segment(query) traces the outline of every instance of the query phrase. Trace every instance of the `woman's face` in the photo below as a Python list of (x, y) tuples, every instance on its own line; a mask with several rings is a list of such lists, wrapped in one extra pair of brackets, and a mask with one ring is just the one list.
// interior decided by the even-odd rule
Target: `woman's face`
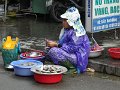
[(70, 26), (67, 21), (67, 19), (63, 19), (62, 24), (64, 28), (70, 28)]

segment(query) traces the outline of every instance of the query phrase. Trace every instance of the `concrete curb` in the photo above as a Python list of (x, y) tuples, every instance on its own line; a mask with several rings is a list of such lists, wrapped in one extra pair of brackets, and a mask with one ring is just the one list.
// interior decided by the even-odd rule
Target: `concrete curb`
[(112, 75), (120, 76), (120, 60), (114, 60), (107, 58), (109, 59), (102, 59), (96, 58), (98, 59), (89, 59), (89, 63), (88, 66), (94, 69), (95, 69), (96, 72), (100, 72)]

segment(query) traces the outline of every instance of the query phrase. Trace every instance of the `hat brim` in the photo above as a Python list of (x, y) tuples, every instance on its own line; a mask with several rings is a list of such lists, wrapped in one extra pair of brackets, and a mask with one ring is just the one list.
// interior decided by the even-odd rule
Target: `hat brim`
[(64, 19), (67, 19), (66, 13), (65, 13), (60, 16), (60, 17)]

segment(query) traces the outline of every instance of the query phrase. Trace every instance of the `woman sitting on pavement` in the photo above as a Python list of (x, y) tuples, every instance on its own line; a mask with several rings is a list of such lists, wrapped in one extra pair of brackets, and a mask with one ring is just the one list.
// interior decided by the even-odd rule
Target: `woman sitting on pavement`
[(62, 30), (60, 34), (60, 38), (58, 42), (59, 43), (57, 43), (53, 41), (49, 41), (48, 39), (47, 44), (50, 48), (51, 46), (51, 48), (48, 53), (48, 54), (54, 63), (55, 64), (57, 64), (65, 66), (69, 69), (71, 68), (75, 68), (75, 70), (76, 70), (78, 74), (83, 72), (87, 70), (86, 69), (88, 63), (88, 59), (90, 48), (90, 44), (87, 34), (86, 36), (86, 32), (82, 24), (80, 19), (80, 15), (78, 9), (74, 7), (72, 7), (68, 9), (65, 13), (61, 15), (62, 20), (63, 18), (63, 24), (62, 22), (64, 30), (63, 31)]

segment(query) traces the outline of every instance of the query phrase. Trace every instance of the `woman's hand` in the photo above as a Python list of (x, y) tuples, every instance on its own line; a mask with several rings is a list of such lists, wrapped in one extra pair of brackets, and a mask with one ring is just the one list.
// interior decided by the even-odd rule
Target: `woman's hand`
[(53, 41), (47, 40), (46, 43), (48, 47), (56, 47), (58, 45), (56, 41)]

